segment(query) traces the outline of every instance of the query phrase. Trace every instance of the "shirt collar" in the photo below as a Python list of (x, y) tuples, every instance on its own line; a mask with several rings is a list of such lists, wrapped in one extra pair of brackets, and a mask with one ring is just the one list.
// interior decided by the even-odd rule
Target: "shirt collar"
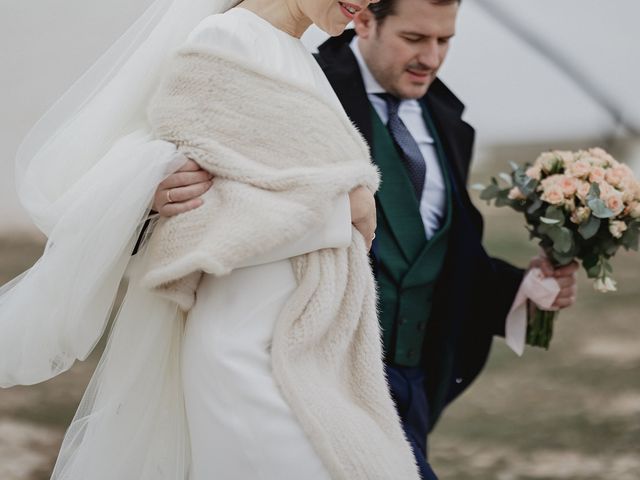
[(350, 47), (356, 59), (362, 75), (366, 93), (370, 95), (374, 94), (385, 93), (385, 90), (374, 77), (368, 67), (363, 57), (358, 44), (358, 37), (356, 34), (350, 43)]

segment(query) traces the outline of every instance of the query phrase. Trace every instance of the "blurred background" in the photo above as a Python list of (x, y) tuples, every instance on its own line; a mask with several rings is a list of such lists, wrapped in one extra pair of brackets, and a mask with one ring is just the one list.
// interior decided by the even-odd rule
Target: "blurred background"
[[(498, 338), (484, 374), (447, 412), (430, 440), (432, 461), (443, 480), (517, 480), (568, 479), (575, 480), (640, 480), (640, 257), (634, 252), (621, 252), (613, 261), (619, 292), (597, 295), (581, 271), (579, 300), (573, 309), (562, 312), (550, 352), (531, 348), (519, 359)], [(478, 135), (471, 185), (508, 169), (508, 161), (532, 161), (542, 150), (601, 146), (640, 173), (640, 95), (635, 91), (640, 83), (640, 64), (638, 60), (640, 3), (635, 0), (604, 2), (597, 0), (465, 0), (461, 8), (457, 34), (441, 77), (467, 105), (466, 119), (476, 127)], [(21, 138), (44, 111), (82, 73), (149, 2), (124, 0), (101, 2), (78, 0), (25, 2), (0, 0), (0, 285), (29, 267), (39, 256), (45, 242), (19, 205), (13, 179), (13, 158)], [(43, 480), (49, 477), (59, 444), (98, 358), (100, 348), (89, 360), (46, 384), (0, 391), (0, 480)], [(536, 251), (518, 214), (477, 203), (486, 218), (486, 246), (492, 254), (524, 266)], [(311, 51), (325, 37), (313, 29), (303, 39)]]

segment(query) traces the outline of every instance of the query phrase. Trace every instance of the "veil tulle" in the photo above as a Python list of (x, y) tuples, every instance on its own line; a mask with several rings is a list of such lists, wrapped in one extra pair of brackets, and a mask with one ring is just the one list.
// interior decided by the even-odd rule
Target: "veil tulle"
[(118, 479), (123, 480), (186, 479), (189, 457), (178, 361), (182, 320), (175, 306), (138, 287), (137, 273), (145, 259), (144, 249), (132, 259), (131, 253), (157, 185), (184, 162), (172, 144), (152, 139), (145, 118), (145, 105), (159, 82), (166, 59), (187, 37), (190, 31), (206, 16), (232, 8), (240, 0), (156, 0), (89, 70), (88, 70), (32, 129), (19, 149), (16, 164), (16, 179), (21, 202), (48, 239), (44, 254), (29, 271), (0, 288), (0, 387), (41, 382), (69, 369), (77, 359), (86, 359), (104, 332), (121, 281), (127, 269), (130, 278), (128, 291), (111, 333), (107, 348), (66, 436), (52, 478), (70, 480)]

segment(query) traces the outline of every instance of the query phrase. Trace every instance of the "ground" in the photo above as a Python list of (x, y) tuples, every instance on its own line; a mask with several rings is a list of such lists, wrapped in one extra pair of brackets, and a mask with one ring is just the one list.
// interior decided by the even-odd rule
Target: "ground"
[[(580, 273), (580, 292), (577, 306), (561, 314), (551, 350), (528, 349), (522, 359), (516, 356), (498, 338), (486, 369), (478, 381), (449, 409), (430, 440), (432, 463), (443, 480), (604, 480), (640, 480), (640, 311), (640, 254), (622, 252), (614, 261), (615, 275), (620, 287), (618, 292), (604, 295), (594, 292), (584, 274)], [(48, 480), (65, 428), (71, 419), (97, 359), (95, 354), (86, 362), (76, 365), (70, 372), (43, 384), (0, 391), (0, 480)], [(523, 266), (536, 251), (536, 247), (529, 243), (521, 219), (516, 213), (479, 204), (485, 216), (487, 225), (486, 245), (493, 254)], [(0, 239), (0, 285), (26, 268), (40, 255), (42, 244), (39, 239), (6, 235)], [(476, 172), (477, 179), (488, 175), (489, 168)]]

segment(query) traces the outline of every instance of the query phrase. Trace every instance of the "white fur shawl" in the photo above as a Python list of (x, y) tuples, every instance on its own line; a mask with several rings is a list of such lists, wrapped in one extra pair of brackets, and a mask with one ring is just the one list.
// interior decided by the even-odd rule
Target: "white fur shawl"
[[(150, 262), (144, 283), (188, 310), (195, 301), (194, 293), (203, 272), (224, 276), (247, 259), (299, 238), (329, 215), (333, 198), (363, 184), (374, 191), (378, 185), (378, 172), (370, 162), (367, 145), (345, 115), (316, 94), (202, 49), (190, 47), (179, 52), (149, 110), (150, 122), (157, 137), (175, 143), (180, 151), (216, 176), (215, 186), (205, 195), (203, 207), (159, 223), (149, 243)], [(411, 480), (419, 478), (411, 450), (405, 438), (384, 377), (379, 329), (375, 307), (375, 287), (362, 237), (354, 230), (352, 245), (347, 249), (325, 249), (291, 259), (298, 285), (277, 323), (272, 346), (273, 377), (335, 480)]]

